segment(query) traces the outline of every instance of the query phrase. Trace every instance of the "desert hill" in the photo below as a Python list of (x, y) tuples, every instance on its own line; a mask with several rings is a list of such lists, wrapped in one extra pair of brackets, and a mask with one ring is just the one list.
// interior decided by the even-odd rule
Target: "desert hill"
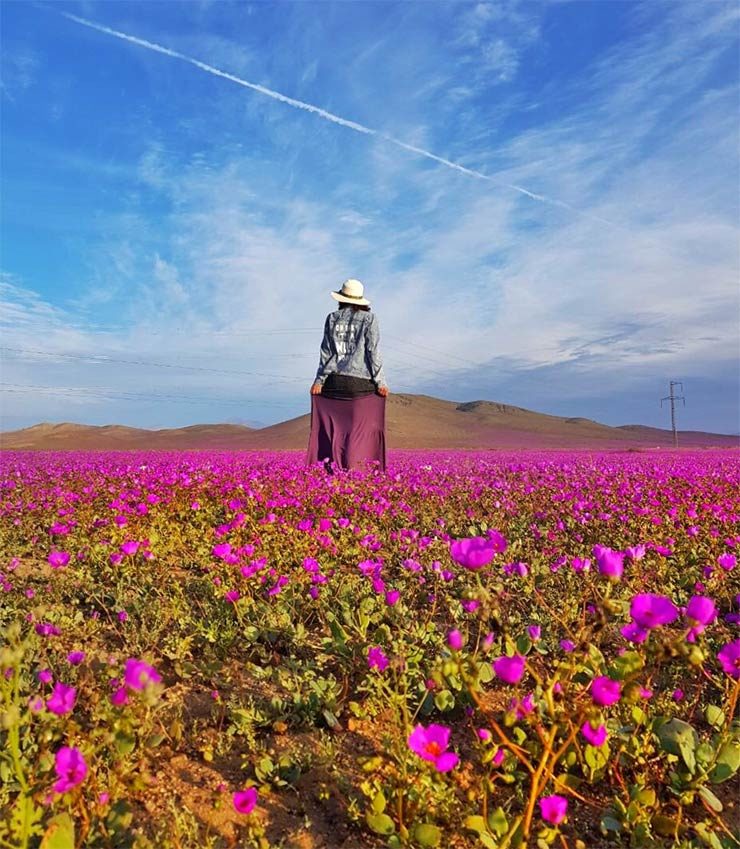
[[(552, 416), (518, 407), (489, 401), (458, 403), (421, 395), (398, 394), (389, 396), (386, 411), (388, 448), (459, 449), (627, 449), (631, 447), (672, 447), (671, 431), (637, 425), (611, 427), (585, 418)], [(70, 423), (44, 423), (20, 430), (0, 434), (0, 448), (10, 450), (69, 450), (278, 449), (306, 449), (311, 416), (306, 415), (259, 429), (239, 425), (208, 424), (177, 428), (150, 430), (117, 425), (93, 426)], [(680, 432), (680, 447), (740, 447), (739, 436), (694, 432)]]

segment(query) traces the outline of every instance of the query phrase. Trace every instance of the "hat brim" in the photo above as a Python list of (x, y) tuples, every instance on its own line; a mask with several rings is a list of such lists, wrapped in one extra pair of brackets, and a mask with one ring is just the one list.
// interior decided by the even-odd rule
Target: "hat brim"
[(353, 304), (359, 306), (370, 306), (371, 302), (365, 298), (354, 298), (345, 296), (340, 292), (332, 291), (330, 293), (333, 298), (339, 302), (344, 303)]

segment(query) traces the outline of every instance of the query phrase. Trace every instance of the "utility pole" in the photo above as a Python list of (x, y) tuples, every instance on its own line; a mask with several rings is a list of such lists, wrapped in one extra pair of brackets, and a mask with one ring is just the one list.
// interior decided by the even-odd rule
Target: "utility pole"
[(685, 396), (674, 396), (674, 386), (680, 386), (683, 392), (683, 386), (682, 382), (670, 380), (670, 395), (661, 399), (661, 409), (664, 401), (670, 401), (671, 417), (671, 422), (673, 438), (673, 445), (675, 449), (677, 446), (677, 434), (675, 416), (675, 402), (681, 400), (685, 408)]

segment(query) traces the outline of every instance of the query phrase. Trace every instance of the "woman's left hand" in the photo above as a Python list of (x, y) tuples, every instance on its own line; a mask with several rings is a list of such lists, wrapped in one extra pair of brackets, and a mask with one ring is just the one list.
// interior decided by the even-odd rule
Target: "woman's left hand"
[(310, 391), (311, 395), (316, 395), (321, 394), (322, 390), (322, 384), (318, 383), (314, 383), (311, 387)]
[(378, 393), (381, 397), (385, 397), (389, 394), (389, 390), (387, 386), (381, 386), (383, 387), (378, 387), (377, 391)]

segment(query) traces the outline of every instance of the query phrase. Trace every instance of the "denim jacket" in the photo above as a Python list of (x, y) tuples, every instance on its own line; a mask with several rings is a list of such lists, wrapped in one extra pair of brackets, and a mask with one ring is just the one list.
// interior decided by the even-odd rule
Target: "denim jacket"
[(373, 312), (341, 307), (327, 316), (324, 327), (324, 333), (320, 351), (320, 361), (315, 380), (316, 383), (323, 384), (329, 374), (333, 373), (371, 379), (380, 387), (387, 386), (379, 350), (379, 328), (377, 318)]

